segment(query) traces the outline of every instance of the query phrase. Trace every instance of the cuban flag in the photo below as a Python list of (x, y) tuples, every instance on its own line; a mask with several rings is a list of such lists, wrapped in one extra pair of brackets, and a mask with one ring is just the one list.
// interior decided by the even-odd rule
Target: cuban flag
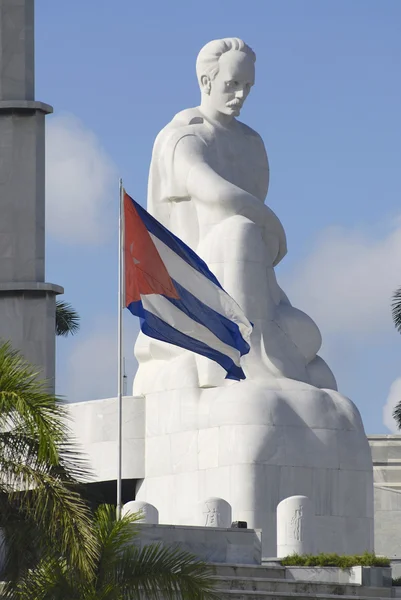
[(246, 379), (239, 358), (249, 352), (252, 326), (237, 303), (226, 293), (206, 264), (195, 252), (147, 212), (124, 191), (124, 258), (125, 280), (125, 305), (132, 313), (140, 318), (142, 332), (151, 337), (186, 349), (204, 356), (219, 363), (227, 372), (226, 378), (237, 380)]

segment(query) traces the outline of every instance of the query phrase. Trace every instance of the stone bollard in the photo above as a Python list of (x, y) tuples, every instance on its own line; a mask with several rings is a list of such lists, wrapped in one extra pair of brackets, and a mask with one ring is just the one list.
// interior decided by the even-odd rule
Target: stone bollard
[(159, 514), (157, 509), (152, 505), (144, 501), (131, 501), (123, 505), (122, 512), (122, 517), (129, 513), (134, 513), (141, 512), (142, 514), (141, 518), (137, 521), (140, 523), (155, 524), (156, 526), (159, 522)]
[(232, 512), (231, 506), (228, 502), (221, 498), (211, 497), (203, 501), (199, 502), (197, 506), (197, 525), (207, 527), (231, 528)]
[(313, 553), (314, 527), (314, 515), (311, 501), (305, 496), (291, 496), (281, 501), (277, 507), (277, 557), (281, 558), (295, 553), (300, 554), (308, 554)]

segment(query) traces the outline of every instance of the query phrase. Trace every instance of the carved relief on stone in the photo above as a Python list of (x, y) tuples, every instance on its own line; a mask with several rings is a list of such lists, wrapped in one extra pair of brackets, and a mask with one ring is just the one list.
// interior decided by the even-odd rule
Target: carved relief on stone
[(229, 528), (231, 526), (232, 518), (232, 513), (230, 504), (221, 498), (212, 497), (203, 501), (198, 504), (198, 517), (197, 521), (199, 526), (210, 527)]
[(303, 507), (301, 506), (295, 510), (293, 517), (292, 517), (290, 522), (292, 527), (292, 534), (295, 540), (298, 541), (302, 541), (303, 536), (302, 527), (303, 523), (302, 521), (303, 511)]

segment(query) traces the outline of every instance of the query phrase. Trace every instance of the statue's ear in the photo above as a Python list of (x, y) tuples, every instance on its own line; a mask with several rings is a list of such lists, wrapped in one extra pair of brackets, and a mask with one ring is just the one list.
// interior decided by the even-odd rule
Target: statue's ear
[(210, 94), (211, 86), (211, 81), (208, 75), (202, 75), (200, 80), (201, 86), (201, 91), (209, 95)]

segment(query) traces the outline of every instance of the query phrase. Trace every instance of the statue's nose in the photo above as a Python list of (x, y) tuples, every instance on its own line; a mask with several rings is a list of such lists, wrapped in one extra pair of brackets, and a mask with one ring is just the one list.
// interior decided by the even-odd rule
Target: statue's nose
[(236, 97), (241, 99), (242, 98), (243, 98), (245, 93), (244, 90), (245, 89), (238, 89), (236, 93)]

